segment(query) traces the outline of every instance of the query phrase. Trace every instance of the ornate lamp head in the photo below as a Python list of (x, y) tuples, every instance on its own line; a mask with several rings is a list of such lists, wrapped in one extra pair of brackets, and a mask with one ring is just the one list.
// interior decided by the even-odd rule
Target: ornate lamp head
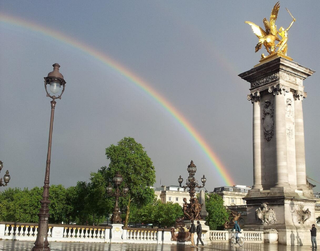
[(114, 181), (116, 185), (120, 185), (122, 183), (123, 179), (120, 173), (118, 171), (113, 179), (113, 181)]
[(192, 176), (194, 176), (197, 170), (196, 166), (193, 162), (192, 159), (190, 163), (191, 164), (189, 164), (187, 169), (188, 173)]
[(45, 89), (47, 93), (47, 96), (52, 98), (53, 100), (56, 99), (61, 99), (61, 97), (65, 89), (65, 87), (66, 81), (65, 81), (63, 76), (59, 71), (60, 66), (58, 63), (54, 63), (56, 64), (53, 64), (54, 70), (48, 74), (49, 75), (43, 79), (45, 79), (44, 83), (45, 85)]

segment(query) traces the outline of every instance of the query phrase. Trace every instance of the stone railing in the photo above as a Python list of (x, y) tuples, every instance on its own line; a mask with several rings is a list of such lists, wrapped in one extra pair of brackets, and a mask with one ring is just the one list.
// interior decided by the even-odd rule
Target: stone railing
[(262, 231), (243, 231), (242, 237), (243, 236), (245, 242), (256, 243), (263, 243), (264, 241), (264, 232)]
[[(242, 231), (242, 236), (245, 242), (254, 243), (263, 243), (264, 241), (264, 232), (262, 231)], [(232, 235), (231, 231), (219, 231), (215, 230), (217, 231), (209, 231), (209, 240), (212, 242), (228, 242), (230, 239)]]
[(229, 241), (230, 237), (229, 238), (230, 234), (228, 231), (219, 231), (215, 230), (217, 231), (209, 231), (209, 240), (212, 242), (218, 242), (227, 241), (225, 242)]
[[(111, 226), (92, 226), (70, 225), (65, 225), (49, 224), (48, 235), (48, 241), (65, 242), (101, 242), (136, 243), (142, 243), (177, 244), (177, 241), (172, 241), (170, 229), (148, 228), (129, 228), (124, 227), (120, 224)], [(0, 222), (0, 239), (20, 240), (29, 241), (35, 241), (38, 233), (38, 224), (4, 222)], [(203, 234), (203, 241), (207, 244), (211, 242), (228, 242), (232, 235), (230, 231), (209, 231)], [(242, 235), (245, 241), (249, 243), (263, 243), (265, 237), (263, 231), (242, 231)], [(185, 243), (187, 244), (191, 242), (190, 241)]]
[(157, 228), (124, 228), (123, 234), (123, 238), (124, 242), (143, 243), (158, 243), (158, 240), (161, 240), (162, 233), (162, 229), (160, 230)]
[[(49, 224), (48, 235), (48, 241), (63, 241), (86, 242), (107, 242), (110, 238), (110, 231), (111, 227), (97, 226), (66, 225)], [(0, 223), (0, 239), (21, 240), (26, 240), (35, 241), (38, 231), (38, 224), (28, 223), (13, 223), (8, 222), (4, 223)]]

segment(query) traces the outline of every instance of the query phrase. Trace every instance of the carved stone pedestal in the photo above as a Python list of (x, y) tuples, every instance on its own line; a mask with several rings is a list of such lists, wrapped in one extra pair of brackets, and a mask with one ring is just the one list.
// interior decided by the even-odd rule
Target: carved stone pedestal
[[(315, 223), (316, 219), (314, 214), (315, 210), (315, 200), (296, 194), (290, 193), (286, 194), (281, 192), (262, 191), (249, 194), (246, 198), (247, 204), (247, 219), (244, 228), (246, 230), (256, 230), (265, 231), (267, 235), (271, 231), (266, 231), (272, 229), (277, 230), (278, 234), (277, 242), (281, 244), (290, 245), (310, 245), (310, 232), (311, 224)], [(273, 242), (275, 242), (273, 237)]]
[(315, 203), (312, 188), (307, 181), (306, 174), (303, 112), (302, 101), (306, 96), (304, 89), (303, 80), (312, 75), (315, 72), (284, 57), (275, 57), (258, 65), (250, 70), (240, 74), (239, 76), (250, 83), (250, 93), (247, 98), (253, 103), (253, 177), (254, 185), (245, 198), (247, 202), (247, 220), (244, 228), (258, 230), (276, 229), (278, 233), (278, 243), (288, 245), (310, 245), (310, 232), (311, 224), (315, 223)]

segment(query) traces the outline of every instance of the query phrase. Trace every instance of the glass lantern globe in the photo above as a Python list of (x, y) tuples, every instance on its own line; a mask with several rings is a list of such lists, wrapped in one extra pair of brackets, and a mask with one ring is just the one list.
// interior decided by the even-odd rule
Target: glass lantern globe
[(204, 186), (205, 184), (207, 179), (206, 178), (204, 174), (202, 178), (201, 177), (201, 182), (202, 182)]
[(106, 189), (108, 194), (111, 194), (112, 190), (112, 187), (110, 183), (109, 183), (108, 187)]
[(53, 99), (60, 99), (64, 91), (66, 82), (64, 79), (63, 75), (59, 72), (60, 65), (56, 63), (53, 65), (54, 69), (54, 70), (48, 74), (48, 76), (44, 78), (45, 80), (45, 89), (47, 93), (47, 96), (51, 97)]
[(121, 175), (119, 174), (121, 173), (117, 173), (115, 177), (113, 178), (113, 182), (114, 181), (116, 185), (120, 185), (122, 183), (123, 179)]
[(197, 170), (196, 166), (193, 162), (192, 160), (191, 162), (188, 166), (187, 170), (189, 174), (194, 175), (195, 174)]
[(4, 180), (5, 184), (9, 183), (11, 176), (10, 178), (9, 171), (6, 171), (6, 174), (4, 176)]

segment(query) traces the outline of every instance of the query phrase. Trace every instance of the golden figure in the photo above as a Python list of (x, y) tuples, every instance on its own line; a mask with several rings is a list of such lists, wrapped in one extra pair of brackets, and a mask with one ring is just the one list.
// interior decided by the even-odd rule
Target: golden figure
[(282, 38), (281, 40), (277, 45), (278, 48), (279, 46), (278, 53), (284, 54), (283, 55), (287, 56), (287, 48), (288, 32), (291, 27), (296, 20), (292, 15), (288, 9), (286, 7), (286, 9), (289, 13), (293, 20), (287, 29), (285, 29), (282, 27), (281, 26), (278, 33)]
[[(259, 39), (259, 41), (255, 48), (255, 52), (256, 52), (261, 49), (262, 45), (264, 45), (267, 51), (270, 55), (274, 53), (275, 53), (275, 48), (276, 46), (275, 41), (280, 41), (280, 40), (277, 35), (278, 33), (276, 25), (275, 25), (280, 7), (280, 3), (278, 1), (273, 8), (270, 17), (270, 21), (269, 21), (265, 18), (264, 17), (263, 22), (265, 27), (265, 31), (259, 26), (249, 21), (244, 22), (247, 23), (252, 27), (253, 32)], [(263, 53), (261, 57), (264, 57)]]
[[(263, 44), (270, 56), (278, 53), (282, 55), (287, 55), (287, 48), (288, 32), (291, 27), (296, 20), (292, 15), (288, 9), (287, 10), (293, 19), (293, 20), (287, 29), (285, 29), (282, 27), (277, 31), (276, 21), (278, 16), (278, 13), (280, 8), (280, 4), (281, 3), (277, 2), (272, 9), (269, 22), (265, 17), (263, 21), (265, 27), (265, 31), (259, 26), (249, 21), (245, 21), (251, 26), (254, 34), (259, 38), (259, 41), (255, 48), (255, 52), (259, 51)], [(262, 59), (266, 57), (263, 53), (261, 56)], [(281, 40), (279, 39), (278, 35), (280, 34)], [(275, 42), (278, 41), (278, 44)], [(278, 48), (278, 51), (275, 49)]]

